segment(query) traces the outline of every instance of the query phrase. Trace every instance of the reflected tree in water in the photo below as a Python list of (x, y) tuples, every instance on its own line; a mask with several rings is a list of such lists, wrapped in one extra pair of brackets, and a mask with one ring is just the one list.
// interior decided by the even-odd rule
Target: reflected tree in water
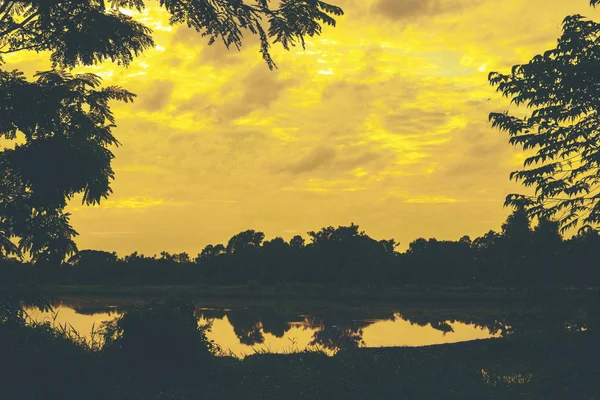
[(239, 311), (232, 311), (227, 313), (227, 318), (232, 326), (237, 337), (242, 344), (252, 346), (264, 343), (265, 339), (262, 330), (262, 324), (259, 318), (255, 314), (241, 310)]
[(362, 335), (363, 335), (363, 331), (362, 327), (350, 326), (342, 326), (319, 324), (314, 334), (312, 339), (309, 343), (310, 346), (315, 346), (324, 348), (330, 350), (336, 350), (357, 348), (365, 345)]

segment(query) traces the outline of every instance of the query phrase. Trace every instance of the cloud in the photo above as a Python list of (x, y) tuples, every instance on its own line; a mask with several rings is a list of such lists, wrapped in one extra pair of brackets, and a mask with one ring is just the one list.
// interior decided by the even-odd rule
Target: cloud
[(321, 167), (331, 164), (336, 157), (336, 152), (334, 148), (327, 146), (321, 146), (314, 149), (297, 161), (274, 169), (277, 171), (282, 172), (286, 172), (294, 174), (298, 174), (310, 172)]
[(138, 234), (138, 232), (130, 231), (100, 231), (98, 232), (91, 232), (92, 235), (98, 235), (105, 236), (103, 235), (113, 236), (132, 235)]
[(408, 195), (398, 195), (398, 197), (403, 198), (405, 203), (429, 204), (452, 203), (464, 202), (464, 200), (459, 199), (455, 198), (437, 195), (418, 195), (414, 196)]
[(139, 92), (135, 103), (137, 107), (150, 112), (154, 112), (159, 111), (169, 104), (171, 94), (175, 86), (175, 82), (164, 80), (157, 80), (151, 82), (140, 94)]
[(295, 186), (287, 186), (281, 189), (284, 191), (291, 192), (307, 192), (315, 194), (325, 195), (338, 194), (346, 192), (353, 192), (365, 190), (366, 188), (359, 185), (353, 180), (328, 180), (309, 178), (300, 184)]
[(148, 197), (142, 196), (135, 196), (131, 197), (122, 198), (114, 199), (116, 198), (111, 198), (102, 202), (98, 207), (108, 209), (112, 208), (121, 209), (142, 209), (155, 206), (162, 205), (165, 201), (162, 199), (156, 199)]
[(294, 84), (295, 80), (290, 78), (281, 78), (281, 74), (276, 71), (269, 70), (266, 65), (260, 63), (255, 66), (249, 71), (239, 80), (234, 80), (222, 88), (219, 96), (228, 99), (216, 110), (217, 118), (227, 121), (239, 118), (258, 110), (267, 110), (278, 100), (285, 90)]
[(285, 77), (277, 71), (270, 71), (264, 63), (259, 62), (239, 76), (228, 80), (221, 85), (206, 91), (199, 92), (178, 101), (174, 111), (176, 115), (191, 113), (197, 118), (209, 117), (217, 124), (229, 124), (239, 118), (245, 117), (252, 113), (266, 113), (281, 97), (287, 90), (298, 82), (297, 78)]
[(100, 206), (94, 206), (94, 207), (106, 209), (144, 209), (152, 207), (169, 205), (167, 206), (181, 206), (189, 204), (187, 202), (167, 201), (161, 198), (155, 198), (143, 196), (131, 196), (133, 197), (115, 198), (110, 198), (101, 202)]
[(472, 6), (483, 1), (469, 0), (471, 1), (459, 0), (379, 0), (372, 6), (375, 13), (394, 20), (409, 20), (421, 17), (433, 17), (440, 14), (454, 12), (461, 12), (467, 5)]
[(401, 108), (386, 115), (383, 120), (383, 126), (389, 131), (393, 133), (409, 135), (410, 134), (424, 135), (434, 127), (442, 126), (449, 121), (450, 112), (446, 110), (429, 110), (416, 107), (409, 107), (407, 108)]
[(185, 113), (190, 112), (199, 117), (214, 114), (217, 108), (212, 102), (211, 97), (204, 93), (198, 93), (178, 104), (174, 113), (175, 115), (179, 115)]

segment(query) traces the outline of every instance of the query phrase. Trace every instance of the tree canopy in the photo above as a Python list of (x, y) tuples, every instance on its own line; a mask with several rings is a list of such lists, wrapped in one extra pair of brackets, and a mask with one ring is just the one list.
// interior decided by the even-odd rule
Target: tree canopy
[[(568, 239), (563, 239), (556, 222), (541, 217), (532, 227), (524, 209), (516, 209), (505, 221), (500, 232), (491, 231), (473, 240), (466, 235), (455, 241), (432, 238), (419, 238), (411, 242), (403, 253), (397, 250), (395, 240), (376, 240), (354, 225), (327, 227), (307, 233), (313, 238), (304, 245), (302, 236), (297, 235), (287, 241), (280, 237), (264, 240), (264, 233), (256, 230), (246, 230), (233, 235), (226, 244), (207, 245), (195, 258), (184, 252), (175, 254), (165, 251), (153, 256), (145, 256), (136, 252), (122, 257), (104, 251), (83, 250), (52, 271), (33, 269), (31, 263), (0, 259), (0, 282), (30, 283), (40, 280), (57, 284), (130, 285), (172, 285), (182, 284), (245, 285), (250, 292), (267, 285), (277, 291), (285, 291), (296, 285), (318, 285), (346, 287), (422, 285), (515, 287), (528, 290), (543, 286), (563, 287), (590, 287), (600, 283), (600, 270), (596, 261), (600, 235), (595, 229), (581, 229), (578, 234)], [(319, 234), (320, 240), (314, 240), (314, 234)]]
[[(600, 61), (600, 25), (579, 15), (565, 17), (562, 27), (563, 32), (555, 48), (533, 57), (527, 64), (515, 65), (509, 74), (491, 72), (488, 80), (504, 96), (511, 98), (511, 104), (526, 106), (527, 112), (521, 117), (521, 111), (489, 114), (492, 125), (510, 134), (510, 143), (530, 152), (530, 156), (524, 161), (524, 168), (512, 173), (510, 177), (535, 190), (533, 195), (511, 194), (506, 198), (506, 204), (518, 207), (525, 207), (530, 217), (552, 218), (558, 221), (563, 231), (578, 225), (597, 225), (600, 221)], [(600, 0), (591, 0), (592, 7), (599, 4)]]
[[(69, 68), (80, 64), (87, 65), (94, 64), (107, 60), (127, 65), (144, 50), (154, 45), (150, 29), (121, 11), (125, 9), (140, 11), (145, 8), (147, 2), (143, 0), (36, 0), (17, 1), (2, 0), (0, 4), (0, 54), (7, 54), (22, 50), (50, 51), (54, 66)], [(321, 34), (323, 24), (335, 26), (336, 22), (332, 16), (339, 16), (343, 14), (342, 8), (317, 0), (281, 0), (277, 8), (271, 7), (269, 0), (246, 1), (242, 0), (160, 0), (159, 5), (171, 14), (169, 22), (173, 25), (184, 24), (208, 38), (209, 45), (219, 39), (228, 47), (242, 47), (244, 33), (257, 35), (260, 41), (262, 56), (271, 69), (276, 66), (269, 53), (271, 42), (280, 43), (286, 50), (298, 43), (304, 46), (305, 38)]]
[[(154, 46), (151, 29), (129, 16), (125, 10), (141, 11), (147, 4), (142, 0), (0, 0), (0, 66), (5, 64), (2, 55), (23, 51), (49, 52), (53, 71), (39, 72), (31, 82), (18, 70), (0, 70), (0, 139), (14, 140), (23, 137), (23, 142), (0, 152), (0, 256), (30, 252), (34, 259), (54, 262), (77, 250), (73, 238), (77, 234), (69, 222), (69, 214), (64, 211), (67, 201), (77, 194), (83, 194), (83, 204), (97, 204), (111, 193), (110, 182), (115, 176), (110, 164), (114, 156), (109, 147), (120, 144), (111, 133), (116, 124), (108, 103), (113, 100), (130, 102), (135, 95), (119, 87), (101, 87), (100, 77), (90, 74), (72, 75), (67, 71), (79, 65), (91, 65), (109, 61), (126, 66), (145, 50)], [(323, 25), (336, 26), (334, 17), (344, 14), (340, 8), (318, 0), (281, 0), (275, 9), (268, 0), (160, 0), (159, 5), (169, 13), (171, 25), (185, 25), (194, 29), (211, 44), (219, 38), (227, 48), (241, 48), (245, 34), (257, 35), (262, 56), (270, 69), (277, 67), (269, 52), (272, 43), (280, 43), (286, 50), (298, 43), (304, 46), (305, 38), (321, 34)], [(19, 238), (18, 247), (11, 241)]]

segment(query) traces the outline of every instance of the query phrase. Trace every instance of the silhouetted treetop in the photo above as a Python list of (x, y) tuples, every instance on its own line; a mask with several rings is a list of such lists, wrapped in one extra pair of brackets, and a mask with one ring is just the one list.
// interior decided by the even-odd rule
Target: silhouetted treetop
[[(228, 243), (229, 251), (222, 244), (207, 245), (195, 260), (185, 253), (172, 253), (165, 251), (150, 257), (135, 252), (118, 259), (117, 254), (100, 251), (84, 250), (52, 272), (50, 279), (57, 283), (107, 284), (129, 285), (194, 284), (239, 285), (240, 289), (252, 293), (266, 286), (275, 293), (287, 293), (302, 288), (319, 293), (330, 285), (347, 287), (366, 286), (370, 288), (401, 285), (473, 286), (474, 291), (481, 285), (526, 289), (544, 285), (559, 287), (592, 287), (600, 285), (600, 272), (597, 261), (597, 250), (600, 245), (600, 233), (590, 227), (581, 228), (576, 236), (565, 240), (561, 235), (557, 222), (543, 217), (537, 218), (532, 229), (525, 210), (521, 208), (513, 211), (507, 218), (500, 232), (491, 231), (473, 240), (465, 235), (458, 240), (419, 239), (413, 240), (405, 252), (395, 251), (395, 240), (374, 240), (353, 224), (336, 228), (327, 227), (315, 232), (324, 233), (326, 239), (303, 246), (293, 246), (280, 237), (265, 241), (263, 232), (247, 230), (234, 235)], [(60, 253), (69, 244), (70, 234), (56, 234), (60, 229), (45, 223), (64, 224), (59, 215), (49, 214), (29, 222), (21, 233), (26, 238), (39, 237), (35, 243), (39, 261), (60, 264)], [(25, 263), (7, 259), (4, 254), (0, 259), (0, 280), (23, 281), (39, 275)], [(250, 341), (260, 337), (260, 321), (265, 322), (262, 313), (239, 332)], [(280, 324), (278, 328), (269, 327), (275, 332), (281, 332)], [(19, 265), (22, 272), (10, 268)], [(299, 236), (292, 243), (300, 243)]]
[(396, 248), (401, 244), (397, 242), (396, 243), (395, 239), (391, 239), (387, 240), (380, 240), (379, 242), (383, 247), (386, 253), (390, 254), (394, 253)]
[(135, 2), (125, 1), (116, 1), (107, 7), (104, 1), (85, 0), (81, 1), (68, 0), (14, 1), (5, 0), (0, 2), (0, 54), (12, 53), (22, 50), (51, 51), (50, 58), (54, 67), (73, 67), (79, 64), (89, 65), (108, 60), (127, 65), (145, 49), (154, 46), (150, 29), (118, 10), (117, 6), (130, 6)]
[(296, 235), (290, 239), (290, 246), (295, 249), (302, 249), (305, 245), (305, 241), (303, 237), (299, 235)]
[(99, 203), (101, 198), (106, 198), (111, 191), (109, 182), (115, 176), (110, 164), (114, 156), (108, 147), (119, 144), (112, 134), (114, 119), (108, 105), (110, 100), (131, 101), (134, 95), (118, 87), (99, 88), (100, 80), (92, 74), (71, 75), (65, 72), (51, 71), (36, 74), (37, 80), (29, 83), (19, 71), (8, 72), (0, 70), (0, 107), (3, 111), (0, 117), (0, 138), (15, 139), (18, 132), (23, 134), (25, 142), (15, 146), (14, 150), (3, 150), (0, 155), (11, 172), (10, 178), (22, 194), (21, 201), (38, 210), (61, 208), (76, 193), (83, 192), (83, 202), (89, 204)]
[(264, 233), (253, 230), (246, 230), (235, 235), (230, 239), (227, 245), (226, 250), (227, 254), (235, 254), (241, 252), (245, 250), (254, 249), (258, 249), (262, 243), (265, 237)]
[[(523, 169), (512, 173), (510, 177), (536, 190), (534, 196), (512, 194), (507, 197), (506, 204), (526, 207), (531, 216), (543, 216), (556, 218), (564, 230), (579, 224), (598, 224), (600, 220), (600, 176), (598, 168), (600, 164), (600, 117), (598, 113), (600, 106), (600, 44), (597, 39), (600, 34), (600, 25), (579, 15), (565, 17), (563, 24), (563, 34), (559, 39), (556, 47), (536, 56), (526, 64), (515, 65), (509, 74), (491, 72), (488, 81), (516, 105), (524, 105), (530, 112), (524, 117), (503, 113), (491, 113), (489, 117), (493, 126), (510, 134), (510, 143), (536, 152), (525, 160)], [(592, 6), (599, 2), (592, 0)]]
[(198, 256), (197, 260), (206, 260), (217, 256), (223, 254), (225, 254), (226, 250), (224, 246), (222, 244), (218, 244), (214, 246), (210, 244), (204, 247), (204, 248)]
[(118, 258), (116, 253), (98, 250), (91, 250), (82, 250), (73, 256), (69, 258), (67, 262), (74, 265), (83, 264), (107, 264), (116, 262)]
[(558, 222), (549, 219), (545, 217), (540, 217), (537, 224), (534, 229), (532, 237), (535, 242), (540, 245), (548, 249), (555, 251), (562, 241), (562, 237), (560, 234), (560, 227)]
[(518, 207), (515, 211), (508, 216), (506, 221), (502, 225), (503, 237), (509, 241), (520, 242), (526, 241), (530, 236), (531, 232), (529, 219), (526, 210), (522, 207)]
[(332, 226), (326, 227), (317, 232), (311, 231), (307, 233), (311, 238), (313, 244), (318, 245), (327, 243), (338, 242), (343, 242), (355, 238), (365, 236), (364, 231), (358, 231), (359, 227), (353, 223), (349, 226), (339, 226), (337, 229)]
[(285, 242), (284, 238), (278, 237), (273, 238), (275, 239), (269, 240), (264, 242), (262, 246), (265, 249), (273, 251), (278, 251), (283, 250), (289, 248), (289, 244)]
[[(0, 2), (0, 55), (22, 50), (51, 51), (50, 58), (54, 66), (71, 68), (79, 64), (89, 65), (108, 60), (126, 65), (146, 49), (154, 46), (150, 29), (123, 12), (124, 9), (141, 11), (147, 3), (142, 0), (55, 0), (15, 1), (5, 0)], [(244, 32), (257, 35), (261, 44), (261, 54), (270, 68), (276, 67), (269, 54), (270, 40), (281, 45), (287, 49), (299, 41), (304, 47), (305, 38), (321, 34), (323, 24), (335, 26), (336, 22), (332, 16), (339, 16), (344, 14), (340, 8), (321, 1), (282, 0), (277, 8), (271, 7), (268, 0), (245, 1), (241, 0), (161, 0), (159, 5), (169, 12), (171, 25), (184, 24), (208, 38), (210, 45), (218, 38), (228, 47), (233, 46), (239, 49), (242, 45)]]

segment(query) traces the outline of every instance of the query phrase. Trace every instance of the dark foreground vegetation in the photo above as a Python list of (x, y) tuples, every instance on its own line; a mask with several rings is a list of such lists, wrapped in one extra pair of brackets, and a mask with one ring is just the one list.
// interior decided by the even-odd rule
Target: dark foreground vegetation
[(3, 365), (9, 365), (2, 374), (2, 396), (8, 399), (304, 399), (482, 399), (595, 399), (598, 393), (597, 380), (600, 369), (597, 359), (599, 344), (595, 329), (550, 333), (543, 335), (510, 335), (505, 338), (419, 348), (355, 349), (340, 351), (332, 357), (317, 351), (305, 351), (287, 355), (257, 354), (241, 359), (217, 356), (218, 350), (205, 336), (206, 326), (198, 326), (194, 308), (185, 303), (177, 302), (130, 309), (115, 321), (102, 327), (93, 342), (84, 342), (67, 329), (58, 329), (42, 324), (26, 324), (21, 311), (5, 307), (0, 326), (0, 351)]
[(375, 240), (359, 229), (357, 225), (324, 228), (316, 232), (309, 232), (310, 242), (306, 243), (300, 235), (287, 242), (280, 238), (264, 241), (264, 233), (248, 230), (235, 235), (225, 244), (207, 245), (195, 258), (186, 253), (172, 254), (166, 252), (150, 257), (135, 253), (120, 258), (114, 253), (85, 249), (61, 264), (28, 263), (6, 258), (0, 261), (0, 277), (4, 282), (73, 285), (107, 285), (111, 286), (204, 284), (211, 285), (248, 285), (256, 287), (292, 284), (315, 284), (345, 286), (395, 286), (406, 285), (483, 286), (528, 288), (550, 286), (571, 287), (596, 287), (600, 282), (600, 267), (596, 255), (600, 242), (600, 234), (594, 229), (583, 228), (574, 236), (566, 240), (561, 236), (558, 223), (541, 218), (533, 228), (524, 209), (517, 209), (503, 225), (501, 233), (492, 231), (473, 240), (466, 236), (457, 241), (430, 239), (416, 239), (403, 254), (395, 250), (398, 244), (393, 240)]

